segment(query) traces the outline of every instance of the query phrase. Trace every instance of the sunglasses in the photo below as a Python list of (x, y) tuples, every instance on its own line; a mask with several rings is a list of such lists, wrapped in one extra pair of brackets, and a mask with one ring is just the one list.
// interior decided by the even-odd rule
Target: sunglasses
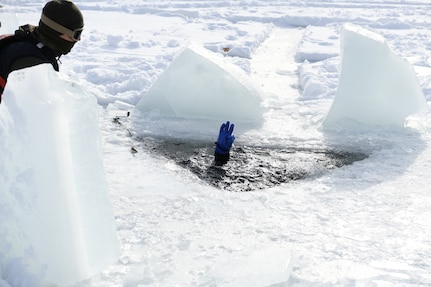
[(83, 28), (78, 28), (80, 29), (76, 29), (71, 32), (73, 32), (73, 36), (70, 37), (76, 41), (79, 41), (81, 37), (82, 31), (83, 33)]
[(52, 29), (71, 38), (75, 41), (79, 41), (83, 30), (83, 28), (79, 28), (72, 30), (65, 27), (59, 24), (42, 14), (41, 18), (41, 22), (43, 23)]

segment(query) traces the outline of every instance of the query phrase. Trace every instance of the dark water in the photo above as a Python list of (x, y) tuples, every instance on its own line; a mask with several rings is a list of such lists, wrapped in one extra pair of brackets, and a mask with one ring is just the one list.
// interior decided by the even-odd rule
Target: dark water
[(238, 145), (231, 150), (230, 162), (222, 166), (213, 165), (214, 155), (214, 143), (186, 142), (170, 139), (139, 139), (145, 149), (149, 149), (173, 161), (179, 165), (189, 170), (201, 179), (218, 188), (229, 191), (244, 192), (267, 188), (288, 182), (317, 177), (327, 173), (334, 169), (368, 158), (367, 154), (353, 152), (339, 151), (317, 147), (313, 148), (282, 147), (284, 148), (270, 147), (242, 146)]

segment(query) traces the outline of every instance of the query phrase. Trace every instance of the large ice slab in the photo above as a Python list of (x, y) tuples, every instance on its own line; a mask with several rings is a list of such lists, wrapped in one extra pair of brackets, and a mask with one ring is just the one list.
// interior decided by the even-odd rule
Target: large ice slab
[(323, 123), (323, 127), (329, 129), (366, 129), (372, 127), (403, 127), (406, 118), (410, 115), (426, 111), (427, 107), (425, 99), (412, 65), (398, 56), (391, 50), (386, 41), (382, 36), (373, 32), (351, 24), (345, 24), (342, 29), (341, 50), (342, 58), (339, 83), (335, 99)]
[[(201, 125), (205, 122), (215, 121), (216, 125), (211, 128), (203, 127), (201, 129), (217, 129), (221, 122), (228, 120), (236, 123), (243, 122), (261, 122), (263, 111), (261, 105), (261, 97), (259, 92), (253, 85), (244, 72), (227, 61), (221, 56), (205, 49), (195, 44), (191, 44), (178, 55), (147, 92), (143, 96), (134, 110), (142, 116), (150, 115), (161, 117), (166, 122), (166, 118), (177, 119), (175, 123), (170, 122), (163, 128), (157, 127), (158, 131), (166, 130), (181, 129), (177, 124), (186, 120), (188, 125), (192, 124), (196, 130), (196, 124)], [(148, 125), (146, 129), (154, 128), (154, 125)]]
[(12, 286), (36, 286), (46, 284), (54, 284), (66, 286), (87, 278), (101, 271), (117, 260), (119, 251), (112, 207), (107, 187), (102, 159), (102, 148), (98, 120), (99, 111), (95, 98), (75, 83), (65, 79), (47, 64), (11, 73), (0, 109), (0, 184), (0, 277)]
[(12, 13), (0, 13), (0, 35), (5, 34), (9, 34), (14, 33), (15, 29), (16, 31), (18, 27), (18, 21), (16, 15)]

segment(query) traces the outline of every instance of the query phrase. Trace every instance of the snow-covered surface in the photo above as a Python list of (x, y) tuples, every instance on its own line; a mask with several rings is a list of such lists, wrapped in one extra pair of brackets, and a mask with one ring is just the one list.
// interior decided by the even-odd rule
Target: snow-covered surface
[[(118, 261), (77, 286), (427, 286), (431, 284), (431, 203), (429, 171), (431, 167), (431, 122), (429, 114), (408, 117), (404, 129), (322, 131), (321, 125), (337, 93), (340, 63), (341, 26), (352, 23), (383, 37), (393, 53), (412, 64), (427, 104), (431, 101), (431, 39), (429, 2), (424, 0), (398, 1), (196, 1), (76, 1), (84, 13), (86, 26), (82, 40), (69, 55), (62, 57), (61, 73), (66, 74), (98, 100), (100, 116), (100, 126), (104, 152), (104, 169), (115, 216), (121, 251)], [(145, 150), (129, 135), (130, 121), (125, 115), (132, 110), (179, 53), (193, 41), (241, 68), (262, 91), (263, 122), (258, 128), (236, 133), (236, 146), (326, 146), (367, 153), (369, 157), (321, 176), (252, 192), (238, 193), (216, 189), (153, 150)], [(37, 23), (44, 1), (2, 1), (4, 11), (16, 13), (20, 23)], [(24, 274), (21, 268), (5, 269), (3, 261), (0, 266), (0, 286), (25, 286), (14, 282)], [(215, 141), (218, 129), (202, 132), (193, 120), (187, 132), (196, 138), (213, 131)], [(119, 116), (123, 125), (112, 122), (114, 116)], [(4, 96), (14, 97), (15, 91), (7, 91)], [(1, 214), (7, 218), (11, 215), (3, 208)], [(139, 153), (129, 152), (133, 145)], [(9, 171), (0, 167), (1, 174)]]

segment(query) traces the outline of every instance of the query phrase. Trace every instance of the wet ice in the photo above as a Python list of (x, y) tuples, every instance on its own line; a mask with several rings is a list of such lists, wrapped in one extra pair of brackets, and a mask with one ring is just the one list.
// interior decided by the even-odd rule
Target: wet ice
[(222, 166), (214, 166), (214, 142), (209, 142), (177, 139), (162, 137), (158, 138), (152, 137), (135, 138), (140, 150), (147, 150), (164, 157), (189, 171), (208, 184), (227, 191), (242, 192), (268, 188), (285, 183), (301, 180), (317, 178), (335, 169), (367, 158), (367, 153), (346, 151), (322, 147), (303, 147), (255, 146), (237, 145), (231, 149), (230, 161)]

